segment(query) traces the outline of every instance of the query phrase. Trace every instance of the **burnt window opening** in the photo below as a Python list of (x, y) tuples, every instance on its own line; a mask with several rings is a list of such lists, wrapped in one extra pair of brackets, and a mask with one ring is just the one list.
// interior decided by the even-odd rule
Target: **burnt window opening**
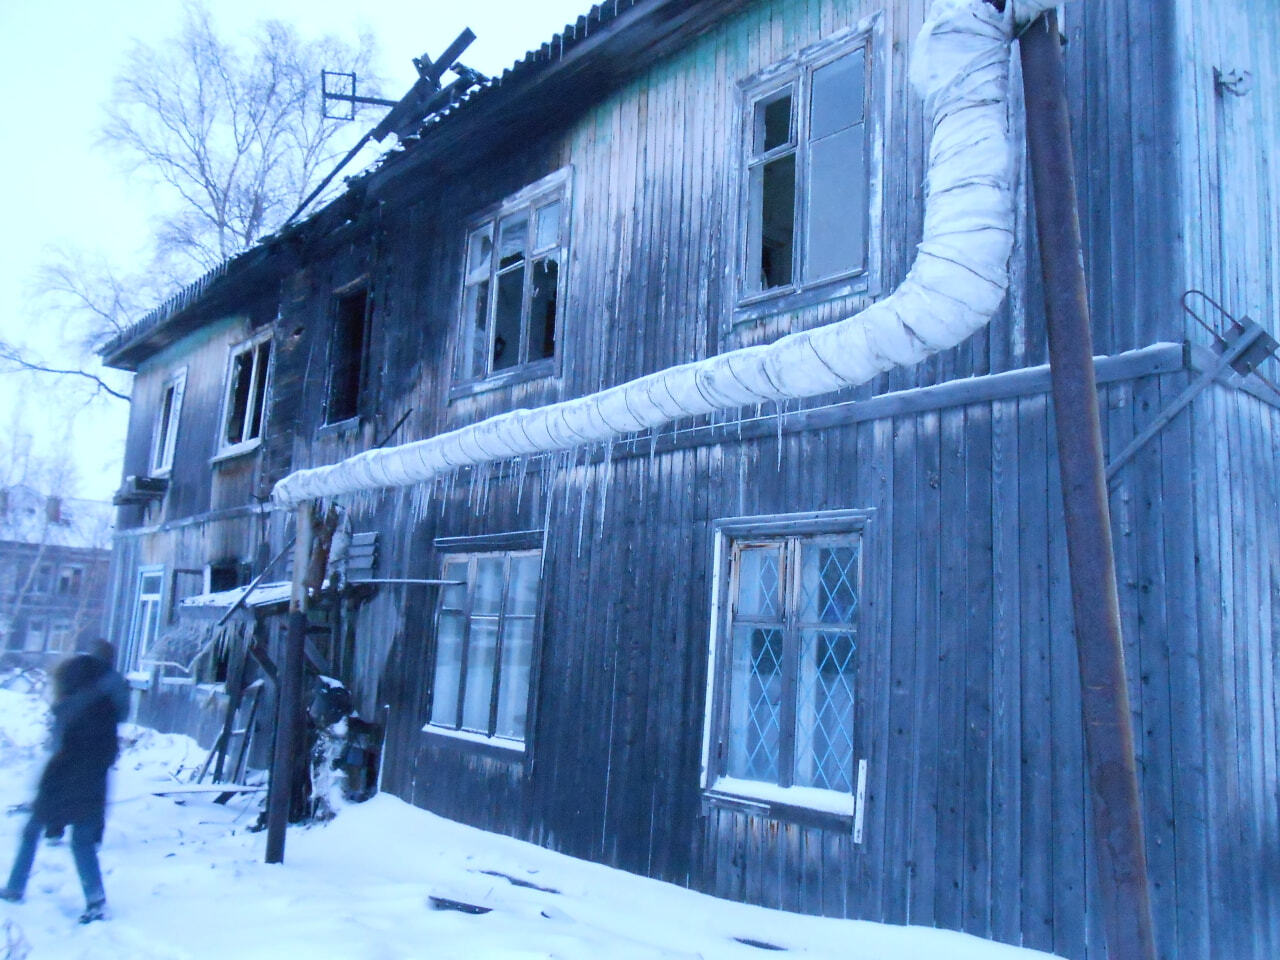
[(172, 468), (176, 446), (176, 440), (185, 386), (185, 368), (166, 380), (161, 391), (161, 398), (152, 443), (152, 451), (150, 469), (152, 475), (163, 475)]
[(556, 356), (561, 276), (567, 245), (567, 207), (562, 176), (555, 175), (555, 186), (544, 188), (539, 184), (507, 200), (497, 212), (473, 227), (466, 244), (458, 360), (460, 381), (473, 382), (522, 368), (536, 370)]
[(219, 444), (224, 452), (260, 440), (264, 415), (266, 386), (269, 368), (271, 343), (268, 338), (236, 348), (231, 357), (223, 425)]
[(366, 356), (368, 345), (369, 298), (367, 289), (362, 288), (338, 297), (336, 302), (334, 326), (330, 344), (329, 380), (325, 422), (332, 424), (358, 416), (362, 391), (366, 380)]
[(867, 120), (869, 50), (866, 36), (847, 41), (831, 46), (795, 59), (793, 68), (779, 77), (777, 68), (771, 68), (769, 81), (748, 88), (745, 124), (746, 178), (745, 245), (741, 295), (743, 299), (800, 292), (866, 273), (868, 260), (869, 175)]
[(221, 592), (245, 585), (248, 581), (246, 575), (246, 565), (233, 560), (210, 564), (208, 568), (208, 592)]

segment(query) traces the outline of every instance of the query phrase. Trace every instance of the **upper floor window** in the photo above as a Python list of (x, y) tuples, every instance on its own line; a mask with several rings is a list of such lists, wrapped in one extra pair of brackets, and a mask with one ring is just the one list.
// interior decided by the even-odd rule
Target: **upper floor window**
[(563, 172), (547, 177), (503, 202), (500, 207), (472, 226), (467, 238), (461, 309), (458, 365), (459, 381), (472, 382), (510, 373), (534, 376), (550, 373), (557, 348), (563, 266), (567, 250), (567, 175)]
[(219, 453), (228, 453), (254, 445), (260, 440), (264, 418), (266, 389), (270, 364), (271, 342), (269, 332), (234, 348), (230, 357), (219, 442)]
[(441, 588), (437, 622), (434, 674), (429, 730), (449, 731), (519, 749), (526, 739), (528, 706), (540, 583), (541, 551), (529, 550), (456, 555), (445, 560), (442, 579), (455, 582)]
[(186, 369), (184, 368), (165, 381), (161, 391), (160, 403), (152, 439), (150, 470), (152, 475), (166, 474), (172, 468), (181, 409), (185, 387)]
[(869, 38), (865, 32), (823, 43), (769, 69), (744, 87), (745, 236), (739, 297), (741, 301), (798, 293), (866, 273), (868, 261), (869, 178), (867, 115), (869, 83)]
[(334, 424), (358, 416), (361, 396), (366, 377), (366, 360), (368, 345), (368, 289), (362, 286), (336, 296), (334, 324), (329, 349), (329, 370), (325, 417), (325, 423)]
[(713, 642), (712, 707), (708, 730), (707, 786), (714, 792), (853, 816), (863, 768), (855, 755), (860, 650), (859, 615), (862, 599), (862, 528), (866, 514), (840, 514), (827, 521), (735, 522), (720, 544), (719, 596), (723, 598)]
[(85, 568), (80, 565), (67, 565), (60, 568), (58, 576), (57, 592), (61, 595), (78, 596), (82, 591), (84, 586)]

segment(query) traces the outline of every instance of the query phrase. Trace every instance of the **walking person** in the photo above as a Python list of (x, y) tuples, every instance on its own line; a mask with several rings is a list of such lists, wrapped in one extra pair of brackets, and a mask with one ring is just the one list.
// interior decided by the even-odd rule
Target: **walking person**
[(70, 826), (72, 854), (85, 897), (86, 909), (79, 919), (82, 924), (105, 918), (105, 894), (96, 850), (104, 831), (107, 772), (119, 752), (116, 727), (122, 711), (120, 693), (122, 678), (102, 656), (80, 653), (60, 663), (54, 672), (53, 751), (42, 773), (30, 818), (23, 831), (7, 885), (0, 889), (0, 899), (16, 902), (22, 900), (41, 834), (55, 838)]

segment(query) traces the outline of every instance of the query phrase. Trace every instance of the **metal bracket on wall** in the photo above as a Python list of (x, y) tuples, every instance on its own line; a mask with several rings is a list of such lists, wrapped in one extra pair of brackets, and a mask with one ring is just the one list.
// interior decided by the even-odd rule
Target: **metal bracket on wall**
[(1106, 478), (1109, 486), (1113, 483), (1121, 468), (1149, 441), (1174, 419), (1178, 413), (1192, 402), (1196, 396), (1230, 369), (1242, 375), (1253, 373), (1261, 362), (1274, 355), (1280, 345), (1268, 332), (1246, 316), (1242, 321), (1232, 321), (1232, 327), (1223, 335), (1214, 334), (1221, 352), (1215, 362), (1210, 365), (1137, 436), (1107, 465)]

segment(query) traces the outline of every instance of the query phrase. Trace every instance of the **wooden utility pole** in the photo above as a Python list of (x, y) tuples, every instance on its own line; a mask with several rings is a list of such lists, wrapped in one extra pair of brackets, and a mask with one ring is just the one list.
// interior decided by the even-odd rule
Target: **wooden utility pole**
[(301, 700), (308, 599), (308, 574), (311, 566), (314, 519), (314, 508), (310, 501), (297, 506), (292, 586), (287, 631), (286, 648), (277, 691), (278, 696), (275, 745), (273, 753), (267, 815), (266, 863), (283, 863), (285, 837), (294, 784), (295, 755), (303, 739)]
[(1047, 314), (1053, 402), (1066, 523), (1072, 599), (1095, 830), (1095, 844), (1109, 960), (1156, 960), (1139, 792), (1125, 668), (1102, 441), (1060, 37), (1056, 14), (1050, 11), (1032, 23), (1020, 40), (1026, 104), (1026, 124)]

